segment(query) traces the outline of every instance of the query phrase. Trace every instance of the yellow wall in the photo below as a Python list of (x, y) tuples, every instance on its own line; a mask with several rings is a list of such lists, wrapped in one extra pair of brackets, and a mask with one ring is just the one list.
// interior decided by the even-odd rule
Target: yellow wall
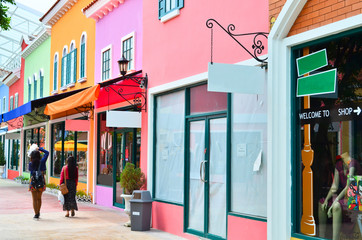
[[(59, 185), (60, 182), (60, 178), (50, 177), (49, 178), (48, 183), (53, 183), (51, 184)], [(80, 190), (86, 192), (87, 186), (88, 185), (84, 183), (80, 183), (80, 181), (77, 186), (77, 190), (80, 191)]]
[[(51, 39), (50, 80), (50, 95), (53, 89), (54, 63), (54, 58), (56, 51), (58, 54), (58, 72), (57, 70), (58, 85), (57, 83), (59, 93), (80, 89), (94, 85), (95, 34), (95, 20), (88, 18), (82, 13), (82, 9), (92, 2), (92, 0), (85, 0), (83, 1), (79, 1), (70, 9), (52, 26), (51, 33), (52, 37)], [(77, 81), (80, 77), (80, 69), (79, 71), (80, 63), (79, 59), (80, 53), (80, 42), (83, 32), (86, 32), (86, 73), (87, 81), (82, 83), (76, 82), (74, 87), (69, 88), (64, 91), (60, 91), (61, 79), (61, 66), (62, 52), (65, 45), (67, 46), (69, 54), (70, 43), (74, 40), (75, 42), (75, 46), (77, 49)], [(90, 120), (90, 126), (88, 146), (88, 166), (89, 170), (88, 183), (88, 191), (93, 193), (93, 160), (94, 126), (94, 121)], [(77, 190), (82, 190), (87, 189), (87, 185), (79, 182)], [(48, 182), (59, 184), (59, 178), (50, 178)], [(54, 115), (50, 118), (54, 119)]]
[(69, 10), (52, 26), (51, 33), (52, 36), (51, 41), (51, 58), (50, 71), (51, 79), (49, 92), (52, 92), (53, 87), (54, 65), (54, 57), (56, 52), (58, 52), (58, 89), (60, 88), (61, 78), (61, 65), (62, 53), (64, 46), (68, 46), (68, 54), (71, 43), (74, 39), (77, 50), (77, 80), (79, 79), (80, 73), (79, 69), (80, 63), (79, 59), (80, 53), (80, 40), (83, 32), (86, 32), (87, 37), (86, 46), (86, 73), (87, 81), (83, 83), (76, 83), (75, 86), (64, 91), (59, 91), (59, 93), (87, 87), (88, 86), (94, 86), (94, 70), (95, 48), (95, 20), (86, 17), (81, 10), (89, 4), (92, 0), (88, 0), (84, 1), (79, 1)]

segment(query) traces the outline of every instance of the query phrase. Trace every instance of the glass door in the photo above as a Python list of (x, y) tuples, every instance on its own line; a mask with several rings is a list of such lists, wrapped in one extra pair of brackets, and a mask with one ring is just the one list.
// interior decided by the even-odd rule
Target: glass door
[(225, 115), (217, 117), (208, 117), (204, 119), (189, 121), (189, 146), (188, 150), (189, 162), (188, 208), (188, 218), (187, 231), (201, 236), (213, 239), (226, 239), (226, 171), (227, 149), (226, 145), (227, 135), (227, 123)]
[(113, 138), (113, 146), (115, 146), (113, 149), (113, 169), (116, 169), (113, 172), (113, 192), (114, 192), (113, 196), (114, 205), (119, 207), (124, 208), (124, 201), (121, 196), (123, 193), (123, 189), (120, 185), (120, 177), (123, 170), (127, 162), (133, 163), (137, 167), (139, 167), (140, 145), (140, 141), (137, 139), (140, 138), (140, 129), (131, 129), (123, 129), (115, 131)]

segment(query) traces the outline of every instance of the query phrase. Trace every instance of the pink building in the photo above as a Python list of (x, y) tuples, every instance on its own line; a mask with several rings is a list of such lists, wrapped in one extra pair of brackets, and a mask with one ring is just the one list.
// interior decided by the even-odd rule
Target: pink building
[[(127, 74), (137, 77), (142, 77), (142, 45), (143, 39), (142, 0), (125, 1), (119, 0), (111, 0), (101, 1), (95, 0), (82, 10), (86, 17), (96, 19), (95, 60), (95, 84), (100, 83), (101, 87), (98, 99), (95, 103), (94, 117), (96, 124), (96, 139), (95, 177), (94, 199), (96, 204), (124, 208), (124, 201), (121, 196), (123, 190), (119, 182), (121, 172), (128, 161), (140, 166), (141, 113), (138, 112), (138, 107), (132, 106), (137, 93), (143, 91), (135, 81), (122, 79), (117, 61), (123, 56), (129, 60)], [(121, 122), (117, 119), (128, 119), (128, 122)]]
[[(145, 166), (147, 161), (147, 189), (151, 191), (154, 200), (152, 211), (152, 227), (191, 239), (198, 239), (199, 236), (214, 239), (267, 239), (267, 233), (267, 143), (267, 119), (266, 70), (259, 67), (261, 63), (255, 60), (214, 21), (212, 30), (206, 26), (206, 21), (212, 17), (226, 29), (229, 24), (235, 24), (234, 34), (268, 32), (268, 1), (208, 1), (160, 0), (158, 1), (143, 1), (143, 72), (148, 74), (149, 80), (147, 107), (143, 120), (147, 120), (147, 132), (142, 129), (141, 165)], [(253, 44), (254, 34), (238, 38), (248, 51), (254, 52)], [(262, 59), (267, 58), (267, 41), (264, 37)], [(207, 65), (211, 61), (224, 64), (220, 64)]]

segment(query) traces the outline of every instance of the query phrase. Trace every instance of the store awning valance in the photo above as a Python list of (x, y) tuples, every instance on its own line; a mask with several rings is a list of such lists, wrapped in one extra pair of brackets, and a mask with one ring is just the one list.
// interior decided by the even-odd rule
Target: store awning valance
[(8, 112), (3, 114), (3, 121), (6, 122), (8, 121), (24, 115), (31, 112), (32, 111), (31, 102), (29, 102), (16, 108)]
[(88, 103), (98, 99), (100, 89), (100, 85), (98, 84), (94, 86), (93, 86), (75, 94), (61, 100), (48, 104), (47, 105), (44, 111), (44, 114), (48, 115), (52, 115), (63, 112), (80, 107)]
[(60, 94), (33, 100), (18, 107), (6, 113), (2, 114), (0, 121), (1, 123), (1, 120), (5, 122), (27, 114), (31, 112), (35, 109), (43, 106), (47, 104), (67, 97), (77, 93), (81, 91), (82, 90), (75, 90), (73, 91)]

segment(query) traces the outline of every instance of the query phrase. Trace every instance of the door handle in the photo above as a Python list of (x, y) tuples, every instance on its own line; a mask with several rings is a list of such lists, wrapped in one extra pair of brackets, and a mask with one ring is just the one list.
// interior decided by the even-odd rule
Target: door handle
[(205, 164), (207, 161), (205, 160), (201, 162), (200, 165), (200, 180), (205, 183), (207, 182), (205, 179), (205, 175), (206, 175), (205, 171), (206, 167), (205, 169)]

